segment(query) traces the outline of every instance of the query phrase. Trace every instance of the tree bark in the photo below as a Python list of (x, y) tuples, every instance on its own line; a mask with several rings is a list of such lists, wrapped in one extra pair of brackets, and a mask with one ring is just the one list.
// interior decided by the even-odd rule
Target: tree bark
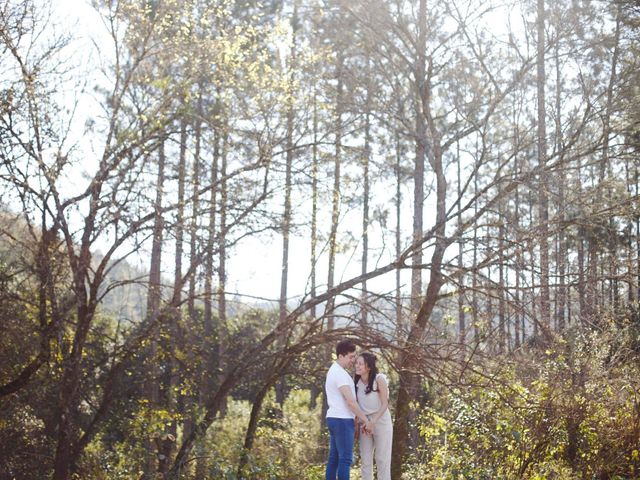
[[(164, 141), (159, 145), (158, 160), (158, 169), (156, 185), (156, 196), (154, 206), (155, 213), (150, 264), (149, 283), (147, 298), (147, 318), (157, 318), (160, 309), (161, 295), (161, 273), (164, 220), (162, 214), (162, 207), (164, 192), (165, 170), (165, 158)], [(156, 338), (151, 338), (148, 354), (149, 363), (148, 367), (149, 375), (145, 382), (145, 395), (152, 405), (156, 405), (159, 399), (157, 357), (158, 342)], [(150, 478), (156, 470), (156, 460), (155, 449), (152, 444), (152, 439), (147, 436), (144, 441), (145, 447), (144, 478)]]
[(540, 227), (539, 232), (540, 262), (540, 319), (543, 336), (549, 341), (550, 319), (549, 265), (549, 249), (548, 240), (549, 232), (548, 183), (546, 169), (547, 158), (546, 143), (546, 125), (545, 84), (546, 80), (545, 69), (545, 37), (544, 33), (545, 23), (545, 9), (544, 0), (537, 0), (537, 56), (536, 60), (537, 74), (537, 153), (538, 165), (540, 170), (538, 188), (538, 214)]
[[(400, 257), (402, 247), (401, 240), (401, 229), (402, 193), (401, 189), (403, 179), (401, 161), (403, 154), (402, 141), (399, 127), (397, 127), (395, 137), (396, 150), (395, 155), (395, 172), (396, 176), (395, 181), (395, 239), (395, 248), (396, 258)], [(396, 319), (395, 336), (398, 341), (404, 336), (404, 329), (403, 324), (401, 286), (401, 268), (395, 270), (395, 317)], [(403, 103), (399, 102), (399, 115), (402, 116), (403, 110)]]
[[(603, 208), (605, 198), (603, 192), (605, 180), (610, 173), (609, 145), (611, 132), (610, 123), (612, 113), (613, 91), (617, 74), (617, 65), (619, 53), (620, 25), (619, 13), (617, 13), (610, 75), (606, 95), (606, 103), (603, 121), (603, 139), (602, 152), (598, 166), (597, 175), (598, 183), (593, 208), (595, 212)], [(591, 219), (593, 228), (589, 235), (586, 297), (587, 319), (592, 322), (598, 312), (597, 303), (600, 298), (604, 304), (605, 295), (598, 295), (598, 261), (600, 257), (600, 247), (599, 242), (601, 234), (596, 233), (603, 228), (608, 228), (608, 219), (601, 215)], [(602, 281), (604, 286), (604, 278)]]
[[(418, 15), (418, 31), (414, 87), (415, 117), (415, 162), (413, 178), (414, 188), (414, 199), (412, 237), (414, 241), (422, 237), (423, 231), (423, 219), (425, 160), (428, 148), (427, 129), (425, 116), (427, 113), (424, 108), (429, 108), (426, 99), (429, 95), (428, 89), (426, 49), (427, 19), (426, 0), (420, 0)], [(411, 295), (411, 316), (416, 315), (420, 306), (422, 291), (422, 271), (421, 267), (423, 255), (421, 248), (417, 248), (412, 256)]]
[[(313, 114), (312, 124), (313, 134), (311, 177), (312, 201), (310, 243), (310, 264), (311, 269), (310, 274), (310, 296), (313, 298), (316, 294), (316, 282), (317, 245), (318, 241), (317, 230), (318, 196), (318, 170), (319, 166), (318, 157), (318, 123), (317, 92), (314, 85)], [(315, 305), (310, 312), (311, 318), (315, 319), (317, 315)]]
[[(291, 201), (292, 189), (293, 150), (294, 116), (294, 90), (296, 59), (296, 36), (298, 20), (297, 15), (297, 2), (294, 2), (291, 21), (292, 33), (292, 47), (289, 62), (289, 87), (290, 91), (287, 99), (286, 126), (285, 183), (285, 194), (282, 221), (282, 247), (281, 270), (281, 279), (279, 303), (279, 322), (283, 322), (287, 315), (287, 296), (289, 261), (289, 239), (291, 231), (292, 213)], [(281, 407), (284, 403), (286, 392), (286, 380), (283, 376), (276, 384), (276, 401)], [(286, 334), (280, 340), (281, 345), (286, 342)]]
[[(520, 241), (518, 233), (516, 235), (516, 244), (517, 244), (515, 256), (515, 283), (514, 290), (515, 303), (514, 337), (514, 347), (518, 349), (522, 341), (524, 344), (524, 322), (521, 304), (521, 273), (523, 269), (522, 252), (523, 247)], [(520, 207), (520, 190), (517, 184), (514, 190), (514, 203), (513, 228), (515, 232), (520, 232), (520, 217), (519, 213)], [(519, 175), (519, 156), (516, 152), (514, 156), (514, 167), (513, 178), (516, 179)], [(516, 126), (514, 137), (514, 144), (519, 145), (519, 132)]]
[(264, 401), (269, 391), (286, 370), (287, 370), (295, 358), (290, 357), (275, 362), (271, 369), (273, 373), (262, 386), (256, 395), (252, 407), (247, 428), (242, 452), (241, 452), (239, 464), (237, 472), (238, 478), (243, 478), (243, 472), (248, 462), (248, 457), (253, 447), (256, 432), (260, 415)]
[[(204, 332), (203, 345), (204, 353), (202, 379), (200, 390), (200, 403), (204, 404), (214, 390), (216, 378), (216, 349), (217, 342), (213, 314), (213, 300), (214, 294), (213, 289), (214, 265), (216, 233), (217, 188), (211, 188), (208, 210), (208, 217), (207, 240), (205, 256), (205, 268), (203, 302), (203, 328)], [(220, 149), (220, 136), (219, 125), (213, 128), (213, 156), (209, 179), (212, 186), (217, 184), (218, 176), (218, 168)], [(200, 452), (196, 465), (196, 478), (205, 478), (206, 461), (204, 452)], [(203, 450), (204, 446), (201, 441), (198, 448)]]
[[(399, 369), (399, 387), (396, 403), (393, 439), (392, 478), (400, 478), (407, 453), (410, 434), (410, 421), (412, 417), (410, 402), (417, 397), (420, 385), (420, 378), (413, 372), (416, 361), (412, 353), (419, 345), (427, 325), (428, 320), (436, 301), (437, 293), (434, 289), (438, 275), (436, 271), (432, 270), (427, 294), (422, 301), (422, 247), (414, 249), (411, 261), (412, 265), (410, 303), (410, 317), (417, 317), (409, 326), (408, 335), (398, 359)], [(417, 19), (418, 25), (413, 91), (415, 110), (415, 162), (413, 176), (414, 185), (412, 238), (414, 242), (423, 236), (424, 174), (428, 146), (426, 117), (429, 108), (429, 81), (427, 77), (426, 43), (427, 27), (427, 17), (426, 0), (420, 0)], [(434, 162), (440, 160), (434, 158)]]
[[(445, 179), (440, 136), (430, 111), (430, 73), (426, 69), (426, 37), (427, 21), (426, 0), (420, 0), (418, 19), (418, 31), (416, 77), (416, 127), (416, 166), (414, 174), (414, 241), (418, 240), (417, 231), (422, 232), (422, 215), (424, 171), (424, 159), (427, 153), (427, 127), (432, 143), (432, 151), (429, 159), (436, 179), (436, 215), (434, 231), (434, 247), (431, 259), (430, 279), (415, 319), (410, 328), (407, 340), (398, 360), (399, 372), (399, 383), (393, 439), (392, 478), (401, 478), (403, 463), (406, 457), (410, 430), (410, 402), (416, 398), (420, 387), (420, 378), (415, 374), (418, 364), (416, 353), (420, 346), (443, 283), (442, 268), (442, 261), (448, 242), (445, 237), (446, 229), (446, 202), (447, 184)], [(414, 268), (414, 275), (412, 279), (412, 302), (414, 293), (418, 294), (421, 281), (415, 273), (418, 269)], [(422, 254), (414, 254), (412, 260), (414, 267), (422, 262)]]
[[(474, 343), (477, 344), (481, 341), (481, 337), (479, 325), (479, 313), (478, 290), (479, 286), (478, 277), (478, 228), (478, 202), (474, 202), (474, 217), (475, 219), (473, 225), (473, 248), (472, 263), (473, 267), (472, 280), (472, 313), (473, 331)], [(478, 195), (479, 190), (478, 179), (478, 175), (474, 175), (474, 195)], [(476, 155), (478, 155), (478, 147), (476, 144)]]
[(564, 142), (562, 128), (562, 107), (561, 103), (562, 81), (560, 62), (559, 42), (556, 42), (555, 49), (556, 85), (556, 152), (560, 155), (561, 175), (556, 175), (558, 194), (558, 219), (557, 223), (560, 227), (557, 236), (557, 254), (556, 263), (558, 275), (558, 284), (556, 298), (556, 322), (557, 330), (561, 332), (564, 331), (567, 319), (566, 310), (568, 295), (566, 281), (567, 249), (566, 236), (564, 228), (565, 218), (565, 170), (563, 166), (564, 160)]
[[(362, 249), (361, 274), (365, 274), (368, 270), (369, 242), (369, 213), (370, 191), (370, 182), (369, 173), (371, 154), (371, 98), (370, 73), (371, 71), (369, 58), (367, 58), (367, 84), (365, 114), (364, 150), (362, 158), (363, 178), (363, 189), (362, 234)], [(367, 283), (365, 280), (362, 286), (361, 315), (361, 326), (366, 326), (368, 322)]]
[[(311, 185), (312, 195), (310, 235), (310, 298), (316, 297), (317, 283), (317, 274), (316, 270), (318, 237), (317, 233), (318, 213), (318, 171), (319, 167), (318, 156), (318, 127), (317, 94), (316, 87), (314, 86), (312, 129), (313, 133), (312, 158), (311, 171)], [(315, 409), (318, 397), (322, 392), (322, 387), (315, 382), (312, 381), (310, 406), (312, 410)], [(313, 321), (318, 317), (315, 304), (310, 310), (310, 320)], [(319, 417), (320, 427), (321, 432), (324, 419)]]
[[(185, 198), (187, 161), (186, 157), (188, 137), (188, 122), (184, 114), (180, 121), (180, 135), (179, 154), (177, 170), (178, 188), (177, 209), (175, 231), (175, 254), (174, 259), (175, 265), (173, 289), (173, 298), (177, 300), (176, 306), (167, 317), (167, 327), (168, 338), (162, 343), (166, 356), (165, 372), (161, 380), (162, 407), (171, 413), (175, 413), (178, 402), (176, 387), (178, 383), (178, 363), (175, 358), (176, 350), (185, 350), (185, 342), (183, 330), (181, 326), (182, 320), (181, 304), (182, 300), (184, 243), (185, 225)], [(162, 436), (156, 439), (158, 454), (158, 472), (165, 475), (168, 470), (175, 446), (175, 439), (177, 435), (177, 423), (175, 418), (169, 421)]]
[(505, 264), (506, 258), (504, 250), (505, 248), (505, 215), (503, 201), (500, 201), (498, 208), (499, 221), (498, 230), (499, 273), (498, 317), (499, 339), (499, 349), (500, 353), (505, 353), (508, 348), (506, 304), (505, 294), (507, 287), (506, 283)]
[[(201, 158), (202, 124), (201, 120), (203, 115), (202, 96), (202, 87), (199, 85), (197, 102), (195, 114), (192, 120), (194, 124), (194, 137), (195, 145), (192, 170), (192, 179), (191, 186), (192, 190), (191, 217), (189, 234), (190, 238), (189, 251), (190, 261), (189, 268), (190, 272), (187, 305), (187, 320), (185, 327), (186, 332), (197, 331), (199, 321), (196, 309), (196, 303), (197, 265), (199, 261), (198, 242), (199, 235), (198, 228), (198, 218), (200, 218)], [(195, 347), (196, 337), (185, 334), (186, 344), (187, 367), (185, 371), (186, 377), (192, 377), (196, 380), (196, 372), (194, 366), (196, 362)], [(180, 412), (184, 417), (183, 430), (188, 433), (192, 427), (194, 419), (192, 412), (194, 400), (194, 392), (182, 396), (184, 412)]]
[[(464, 285), (463, 264), (463, 253), (464, 243), (461, 234), (458, 243), (458, 247), (457, 264), (459, 277), (458, 284), (458, 338), (461, 345), (466, 343), (466, 321), (464, 307)], [(457, 197), (458, 202), (457, 217), (457, 221), (458, 225), (462, 225), (462, 186), (461, 167), (460, 146), (459, 141), (456, 144)]]
[[(342, 120), (343, 100), (342, 96), (343, 90), (343, 55), (342, 50), (337, 51), (336, 68), (336, 80), (337, 78), (335, 113), (334, 174), (332, 196), (332, 206), (331, 223), (329, 237), (329, 253), (328, 264), (327, 289), (333, 288), (335, 280), (335, 267), (337, 247), (337, 233), (339, 220), (341, 201), (341, 175), (342, 153), (342, 141), (343, 129)], [(328, 300), (325, 313), (327, 317), (327, 329), (331, 331), (334, 327), (334, 320), (333, 311), (335, 300), (334, 298)]]
[[(216, 357), (218, 362), (217, 369), (219, 377), (218, 384), (222, 382), (226, 365), (226, 356), (225, 339), (227, 335), (226, 281), (227, 277), (226, 270), (227, 253), (226, 244), (227, 217), (228, 199), (228, 187), (226, 178), (227, 174), (227, 160), (228, 138), (227, 126), (225, 123), (222, 141), (222, 147), (220, 163), (220, 178), (222, 179), (220, 187), (220, 201), (219, 228), (218, 243), (219, 253), (218, 286), (217, 290), (218, 296), (218, 333)], [(221, 399), (221, 410), (224, 415), (226, 412), (226, 399)]]

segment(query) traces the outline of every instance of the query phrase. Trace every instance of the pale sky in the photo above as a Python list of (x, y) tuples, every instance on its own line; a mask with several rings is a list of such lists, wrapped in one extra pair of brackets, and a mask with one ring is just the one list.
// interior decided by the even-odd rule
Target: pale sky
[[(91, 139), (83, 134), (85, 121), (95, 114), (98, 99), (92, 92), (93, 85), (105, 80), (99, 69), (98, 62), (101, 56), (109, 56), (110, 40), (98, 14), (86, 0), (54, 0), (51, 5), (54, 11), (54, 18), (59, 27), (73, 33), (75, 52), (74, 56), (85, 71), (90, 72), (87, 81), (87, 94), (82, 98), (77, 111), (73, 130), (79, 145), (86, 153), (82, 155), (84, 169), (90, 172), (93, 166), (89, 163), (100, 150), (100, 145), (92, 145)], [(278, 300), (280, 284), (282, 238), (278, 235), (264, 235), (245, 239), (231, 252), (228, 264), (228, 290), (248, 295)], [(290, 241), (289, 296), (303, 295), (309, 288), (308, 278), (310, 270), (308, 228), (305, 228), (305, 238), (292, 236)], [(359, 249), (341, 256), (336, 273), (335, 283), (359, 274), (361, 253)], [(377, 260), (382, 265), (392, 260), (391, 255), (395, 248), (393, 237), (387, 236), (384, 253), (379, 253), (383, 245), (377, 232), (372, 232), (370, 240), (373, 251), (370, 260), (370, 268), (374, 268)], [(347, 224), (356, 236), (360, 235), (361, 210), (355, 210), (344, 217), (342, 230)], [(404, 187), (403, 229), (409, 232), (411, 223), (411, 204), (412, 192)], [(394, 285), (394, 274), (370, 282), (370, 287), (376, 286), (385, 291), (391, 290)], [(321, 259), (317, 267), (318, 273), (318, 286), (326, 284), (326, 259)], [(505, 28), (507, 22), (503, 14), (497, 12), (491, 15), (497, 29)], [(391, 194), (382, 187), (382, 197), (375, 198), (374, 202), (391, 201)], [(432, 220), (428, 204), (425, 208), (425, 228), (429, 228)], [(148, 269), (148, 258), (138, 257), (138, 267)], [(167, 245), (164, 258), (171, 258), (174, 246)], [(164, 273), (169, 279), (174, 275), (168, 267)], [(408, 283), (409, 271), (403, 273), (404, 284)], [(394, 222), (392, 205), (387, 205), (391, 211), (390, 224)], [(321, 225), (324, 231), (329, 225)], [(82, 169), (74, 172), (79, 175)], [(69, 179), (72, 184), (77, 180)]]
[[(91, 174), (95, 167), (92, 161), (96, 159), (101, 149), (101, 145), (94, 145), (90, 136), (84, 134), (85, 123), (88, 118), (95, 117), (100, 97), (93, 93), (93, 85), (106, 81), (99, 65), (100, 56), (108, 55), (111, 41), (99, 15), (86, 0), (55, 0), (50, 4), (53, 11), (53, 23), (57, 31), (72, 32), (73, 40), (69, 51), (82, 72), (86, 72), (87, 91), (80, 101), (74, 119), (72, 140), (81, 148), (77, 157), (81, 159), (80, 168), (72, 170), (69, 182), (71, 188), (87, 181), (82, 179), (82, 171)], [(264, 235), (246, 238), (230, 252), (227, 269), (228, 275), (228, 291), (277, 302), (280, 290), (282, 240), (281, 235)], [(290, 240), (289, 297), (304, 295), (309, 290), (310, 258), (309, 239), (292, 236)], [(335, 284), (359, 274), (361, 253), (359, 249), (355, 252), (349, 252), (339, 258), (335, 276)], [(341, 229), (346, 224), (353, 226), (354, 234), (358, 235), (361, 222), (361, 211), (353, 211), (345, 215)], [(320, 292), (327, 281), (326, 254), (317, 264), (317, 283)], [(370, 286), (380, 285), (381, 290), (393, 289), (394, 274), (369, 282)], [(390, 252), (380, 255), (374, 252), (369, 262), (372, 268), (377, 264), (381, 265), (391, 260)], [(148, 269), (148, 257), (130, 257), (130, 262), (143, 269)], [(172, 258), (174, 246), (167, 242), (163, 254), (165, 259)], [(173, 278), (170, 262), (164, 261), (166, 278)], [(370, 243), (373, 249), (381, 246), (372, 231)], [(405, 199), (409, 199), (409, 192), (404, 191)], [(329, 225), (320, 225), (321, 229), (326, 230)], [(389, 243), (386, 248), (393, 249), (393, 245)], [(308, 228), (304, 228), (304, 234), (308, 235)]]

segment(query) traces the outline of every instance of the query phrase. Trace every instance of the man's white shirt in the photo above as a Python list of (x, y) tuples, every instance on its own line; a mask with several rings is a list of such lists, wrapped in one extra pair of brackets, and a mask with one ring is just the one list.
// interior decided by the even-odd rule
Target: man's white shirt
[(339, 389), (343, 386), (348, 385), (355, 400), (355, 387), (353, 379), (347, 371), (335, 361), (327, 373), (325, 387), (327, 397), (328, 409), (326, 418), (339, 418), (354, 419), (355, 415), (351, 410), (348, 405)]

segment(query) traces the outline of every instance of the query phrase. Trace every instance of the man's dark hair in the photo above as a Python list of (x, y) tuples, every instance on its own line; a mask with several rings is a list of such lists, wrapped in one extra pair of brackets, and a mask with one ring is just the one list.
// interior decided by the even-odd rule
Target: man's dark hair
[(337, 356), (344, 355), (349, 354), (347, 353), (355, 352), (356, 348), (355, 344), (352, 340), (348, 339), (344, 339), (346, 340), (341, 340), (336, 346), (336, 352)]

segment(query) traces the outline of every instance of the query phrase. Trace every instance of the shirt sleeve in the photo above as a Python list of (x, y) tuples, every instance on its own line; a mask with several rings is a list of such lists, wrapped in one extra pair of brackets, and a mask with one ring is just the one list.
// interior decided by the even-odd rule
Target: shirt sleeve
[(341, 372), (342, 374), (338, 376), (336, 380), (336, 384), (338, 388), (339, 388), (346, 385), (348, 386), (353, 384), (353, 380), (347, 372), (345, 371), (346, 372)]
[(388, 380), (386, 375), (382, 373), (379, 373), (376, 378), (377, 383), (378, 382), (383, 381), (381, 382), (388, 386)]

